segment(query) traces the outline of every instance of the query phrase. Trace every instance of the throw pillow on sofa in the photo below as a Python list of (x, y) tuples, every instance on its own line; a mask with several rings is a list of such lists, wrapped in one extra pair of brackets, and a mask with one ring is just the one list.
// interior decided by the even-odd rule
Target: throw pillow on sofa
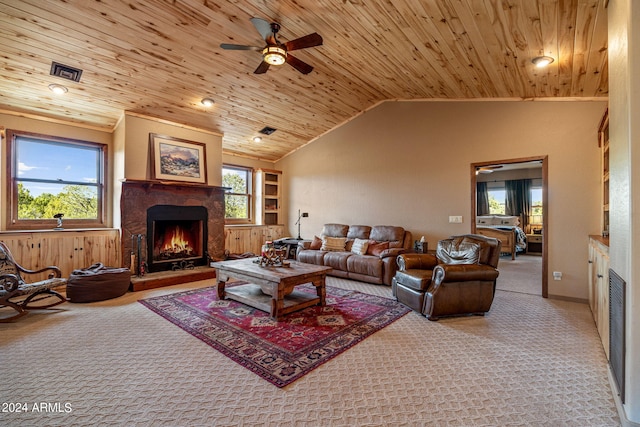
[(365, 239), (360, 239), (356, 238), (353, 242), (351, 250), (351, 252), (361, 255), (362, 255), (366, 254), (369, 244), (369, 240)]
[(368, 255), (380, 256), (383, 251), (389, 248), (389, 242), (377, 242), (373, 241), (369, 243), (366, 253)]
[(322, 246), (322, 239), (316, 236), (314, 236), (314, 238), (309, 247), (309, 249), (316, 250), (320, 250)]
[(338, 237), (334, 237), (322, 236), (322, 243), (321, 250), (326, 251), (345, 251), (346, 242), (346, 238)]

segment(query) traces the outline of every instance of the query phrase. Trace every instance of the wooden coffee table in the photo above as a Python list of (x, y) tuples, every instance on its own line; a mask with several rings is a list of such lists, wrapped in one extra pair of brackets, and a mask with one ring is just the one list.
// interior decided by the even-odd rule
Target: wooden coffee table
[[(248, 258), (248, 259), (224, 261), (212, 263), (216, 269), (218, 297), (222, 300), (226, 298), (234, 300), (269, 313), (274, 318), (314, 305), (324, 306), (326, 293), (325, 277), (333, 268), (291, 261), (289, 267), (261, 267), (253, 261), (257, 258)], [(310, 283), (316, 287), (316, 295), (294, 290), (295, 286)], [(247, 284), (225, 288), (226, 283), (232, 278), (247, 281)]]

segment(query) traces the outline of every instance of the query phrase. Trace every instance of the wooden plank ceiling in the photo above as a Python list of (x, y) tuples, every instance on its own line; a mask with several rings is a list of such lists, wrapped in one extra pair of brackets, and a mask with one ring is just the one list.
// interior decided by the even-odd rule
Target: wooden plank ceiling
[[(94, 128), (112, 130), (125, 111), (163, 119), (223, 134), (223, 151), (268, 160), (277, 160), (379, 102), (390, 99), (581, 98), (608, 96), (606, 0), (228, 0), (63, 0), (0, 0), (1, 67), (0, 72), (0, 110), (77, 123)], [(325, 39), (322, 46), (296, 51), (294, 56), (316, 68), (305, 76), (288, 65), (270, 67), (266, 74), (253, 74), (261, 59), (261, 52), (222, 50), (220, 43), (265, 45), (249, 19), (253, 16), (280, 23), (279, 41), (286, 42), (316, 31)], [(49, 75), (53, 61), (84, 70), (79, 83)], [(536, 69), (530, 59), (540, 55), (552, 56), (556, 61), (547, 69)], [(251, 140), (265, 125), (278, 129), (257, 144)], [(52, 83), (64, 84), (69, 93), (56, 97), (46, 87)], [(214, 98), (215, 106), (206, 109), (199, 101), (204, 97)]]

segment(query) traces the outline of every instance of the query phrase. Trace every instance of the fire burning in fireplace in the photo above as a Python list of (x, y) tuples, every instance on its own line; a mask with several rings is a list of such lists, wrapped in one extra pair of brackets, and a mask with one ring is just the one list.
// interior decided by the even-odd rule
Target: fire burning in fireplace
[(155, 221), (154, 232), (154, 240), (153, 261), (164, 261), (193, 258), (202, 256), (202, 242), (201, 221)]
[(175, 264), (196, 265), (205, 265), (207, 260), (206, 244), (207, 240), (207, 209), (200, 206), (189, 206), (155, 205), (147, 210), (147, 242), (149, 266), (150, 272), (174, 269)]
[(165, 228), (164, 238), (160, 245), (158, 258), (163, 259), (170, 259), (192, 257), (197, 256), (192, 234), (185, 230), (179, 225)]

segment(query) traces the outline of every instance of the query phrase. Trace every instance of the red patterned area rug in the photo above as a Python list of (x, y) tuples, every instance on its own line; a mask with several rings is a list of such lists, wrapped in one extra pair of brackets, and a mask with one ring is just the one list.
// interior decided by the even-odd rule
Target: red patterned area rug
[[(264, 312), (231, 300), (218, 300), (216, 287), (209, 287), (141, 300), (139, 302), (158, 314), (211, 346), (225, 355), (278, 387), (283, 387), (301, 377), (409, 312), (409, 309), (391, 299), (327, 286), (326, 305), (310, 307), (284, 316), (277, 321)], [(295, 289), (315, 294), (315, 288), (306, 284)]]

